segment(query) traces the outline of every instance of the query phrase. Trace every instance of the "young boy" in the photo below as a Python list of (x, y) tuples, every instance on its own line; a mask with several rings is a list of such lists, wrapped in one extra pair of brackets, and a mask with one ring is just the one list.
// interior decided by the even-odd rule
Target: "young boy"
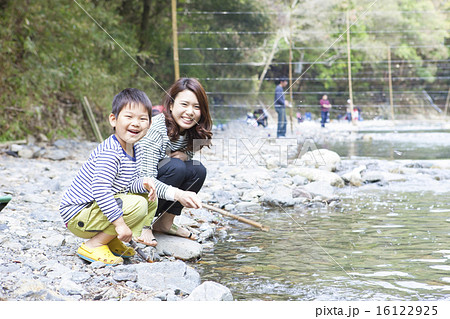
[(141, 149), (135, 143), (145, 136), (151, 124), (152, 105), (146, 94), (139, 90), (130, 88), (124, 90), (114, 97), (109, 121), (114, 130), (114, 134), (101, 143), (91, 154), (87, 162), (83, 165), (70, 186), (63, 196), (60, 206), (60, 213), (64, 222), (70, 231), (78, 237), (89, 239), (78, 248), (77, 255), (88, 261), (100, 261), (109, 265), (123, 263), (122, 257), (128, 258), (134, 255), (135, 251), (121, 242), (130, 242), (133, 236), (139, 241), (150, 246), (156, 246), (156, 241), (150, 227), (157, 208), (157, 199), (153, 181), (149, 178), (140, 178)]

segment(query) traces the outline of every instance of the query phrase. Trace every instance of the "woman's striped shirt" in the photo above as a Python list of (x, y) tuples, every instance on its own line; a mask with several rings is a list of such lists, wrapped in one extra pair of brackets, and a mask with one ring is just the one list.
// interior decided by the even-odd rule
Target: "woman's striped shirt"
[(122, 209), (118, 206), (116, 201), (113, 196), (119, 193), (149, 193), (143, 186), (143, 178), (140, 177), (139, 170), (142, 154), (139, 145), (134, 146), (134, 157), (129, 156), (124, 150), (115, 136), (116, 135), (112, 135), (94, 149), (87, 161), (83, 165), (70, 186), (63, 196), (59, 210), (65, 224), (84, 208), (96, 201), (102, 212), (111, 223), (123, 215)]
[(164, 162), (159, 163), (162, 159), (170, 157), (170, 153), (176, 151), (182, 151), (187, 153), (190, 160), (193, 156), (193, 153), (185, 150), (188, 144), (183, 135), (177, 141), (170, 141), (170, 140), (167, 134), (167, 129), (165, 121), (165, 116), (161, 113), (152, 118), (152, 123), (150, 128), (146, 135), (139, 143), (142, 149), (143, 155), (141, 169), (142, 176), (154, 178), (156, 191), (158, 198), (174, 201), (175, 188), (164, 183), (156, 179), (158, 174), (158, 165), (163, 165)]

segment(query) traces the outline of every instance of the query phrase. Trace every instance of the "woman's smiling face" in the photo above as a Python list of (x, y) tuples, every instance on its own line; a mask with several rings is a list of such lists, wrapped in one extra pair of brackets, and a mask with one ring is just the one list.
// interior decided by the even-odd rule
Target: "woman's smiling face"
[(201, 115), (200, 105), (196, 96), (192, 91), (186, 89), (180, 92), (176, 95), (175, 99), (170, 107), (170, 109), (173, 118), (180, 129), (180, 132), (190, 129), (200, 121)]

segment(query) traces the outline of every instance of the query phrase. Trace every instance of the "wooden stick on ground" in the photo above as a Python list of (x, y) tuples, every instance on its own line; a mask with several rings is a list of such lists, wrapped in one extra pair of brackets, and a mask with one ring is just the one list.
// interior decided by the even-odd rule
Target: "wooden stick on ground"
[(227, 211), (208, 204), (202, 203), (202, 206), (207, 209), (217, 212), (223, 215), (234, 219), (239, 221), (250, 225), (260, 229), (264, 231), (269, 231), (270, 228), (259, 223), (241, 216), (235, 215)]
[(151, 263), (153, 262), (152, 258), (146, 255), (141, 248), (139, 248), (134, 240), (131, 240), (129, 243), (131, 247), (135, 249), (136, 253), (144, 260), (147, 262)]
[(100, 131), (94, 116), (92, 109), (86, 96), (84, 96), (82, 101), (81, 101), (84, 107), (86, 113), (90, 122), (92, 128), (94, 132), (94, 134), (99, 142), (99, 143), (103, 142), (103, 138)]

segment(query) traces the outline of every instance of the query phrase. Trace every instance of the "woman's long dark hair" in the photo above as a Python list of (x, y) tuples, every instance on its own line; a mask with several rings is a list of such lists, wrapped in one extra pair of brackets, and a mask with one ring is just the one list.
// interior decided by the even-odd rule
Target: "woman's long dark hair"
[[(186, 131), (186, 135), (185, 137), (188, 143), (187, 150), (192, 151), (196, 151), (200, 149), (204, 146), (209, 146), (213, 135), (211, 131), (212, 127), (212, 122), (210, 114), (208, 101), (206, 93), (200, 82), (196, 79), (192, 78), (180, 78), (169, 88), (163, 99), (164, 112), (168, 136), (171, 141), (176, 141), (180, 136), (180, 129), (173, 118), (169, 107), (174, 103), (176, 96), (181, 92), (185, 90), (189, 90), (193, 92), (197, 98), (200, 107), (201, 115), (200, 119), (196, 125)], [(198, 142), (194, 150), (194, 140), (203, 140)]]

